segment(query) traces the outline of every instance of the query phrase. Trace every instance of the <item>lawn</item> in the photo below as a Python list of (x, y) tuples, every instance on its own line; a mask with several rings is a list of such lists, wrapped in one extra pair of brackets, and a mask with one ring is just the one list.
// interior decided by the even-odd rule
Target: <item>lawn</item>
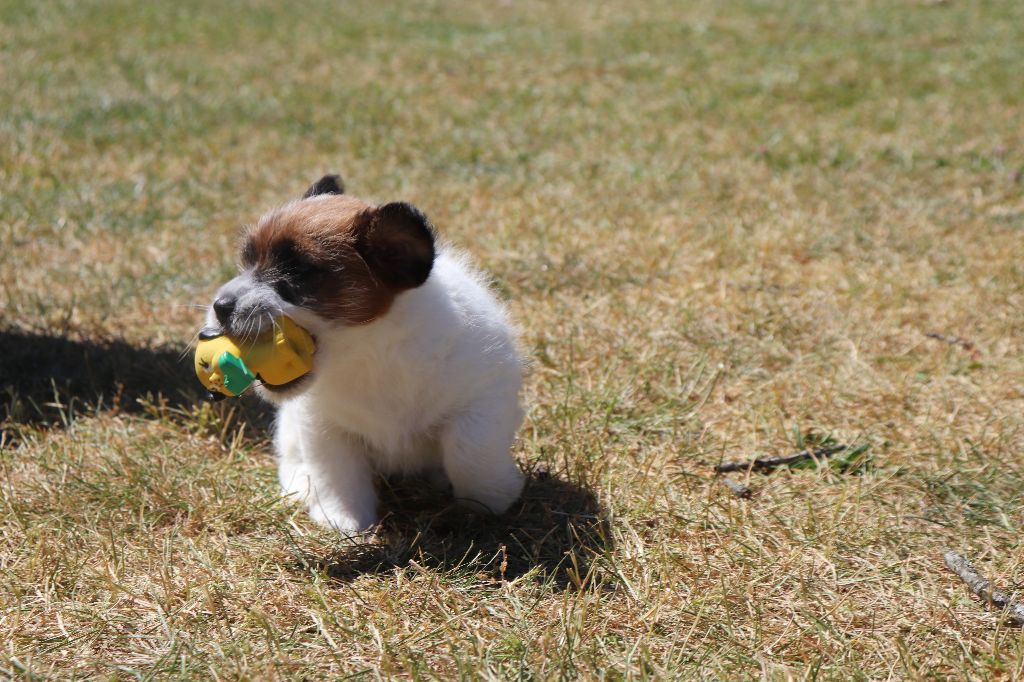
[[(1024, 634), (974, 597), (942, 563), (945, 548), (963, 553), (1006, 591), (1024, 593), (1024, 169), (1024, 2), (934, 1), (485, 2), (138, 3), (0, 1), (0, 677), (161, 679), (485, 678), (1011, 678), (1024, 676)], [(330, 170), (342, 173), (351, 193), (377, 201), (410, 200), (487, 271), (518, 321), (530, 366), (517, 459), (531, 476), (524, 498), (503, 518), (480, 518), (408, 484), (382, 481), (385, 519), (371, 542), (342, 541), (278, 495), (264, 408), (249, 399), (212, 406), (200, 401), (187, 347), (213, 290), (233, 272), (239, 228)], [(714, 472), (718, 462), (786, 453), (831, 440), (857, 447), (858, 456), (730, 477), (754, 492), (741, 499)]]

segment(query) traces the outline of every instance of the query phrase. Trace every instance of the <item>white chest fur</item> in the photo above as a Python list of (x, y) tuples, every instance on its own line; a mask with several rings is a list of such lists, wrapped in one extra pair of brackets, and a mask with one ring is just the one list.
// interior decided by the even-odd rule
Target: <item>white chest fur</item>
[[(317, 498), (327, 514), (319, 520), (344, 530), (344, 526), (363, 527), (368, 516), (359, 506), (345, 503), (361, 496), (352, 492), (352, 477), (358, 479), (362, 470), (391, 472), (443, 467), (459, 497), (475, 500), (493, 511), (503, 511), (519, 492), (523, 480), (508, 452), (522, 417), (518, 396), (521, 383), (521, 362), (508, 316), (476, 274), (457, 257), (442, 251), (426, 284), (397, 296), (391, 309), (380, 319), (359, 327), (338, 327), (318, 332), (313, 381), (308, 391), (281, 406), (275, 446), (282, 461), (282, 483), (287, 491)], [(295, 476), (308, 478), (305, 484), (295, 484)]]

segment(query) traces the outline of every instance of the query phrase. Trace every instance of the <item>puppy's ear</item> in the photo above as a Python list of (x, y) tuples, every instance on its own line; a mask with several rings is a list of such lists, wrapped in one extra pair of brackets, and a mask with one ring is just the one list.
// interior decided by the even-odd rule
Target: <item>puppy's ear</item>
[(386, 284), (398, 290), (415, 288), (423, 284), (430, 274), (435, 256), (434, 231), (426, 216), (411, 204), (396, 201), (368, 211), (367, 218), (358, 232), (355, 247), (377, 278)]
[(326, 175), (309, 187), (302, 198), (307, 199), (311, 197), (327, 194), (335, 194), (340, 195), (344, 193), (344, 185), (340, 175)]

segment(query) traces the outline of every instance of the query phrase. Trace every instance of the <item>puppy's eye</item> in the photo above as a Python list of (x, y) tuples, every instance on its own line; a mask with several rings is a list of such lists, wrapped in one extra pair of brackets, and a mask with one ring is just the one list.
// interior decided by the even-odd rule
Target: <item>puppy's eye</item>
[(281, 298), (287, 302), (294, 304), (298, 303), (298, 292), (292, 283), (285, 279), (279, 279), (274, 284), (274, 288), (276, 292)]

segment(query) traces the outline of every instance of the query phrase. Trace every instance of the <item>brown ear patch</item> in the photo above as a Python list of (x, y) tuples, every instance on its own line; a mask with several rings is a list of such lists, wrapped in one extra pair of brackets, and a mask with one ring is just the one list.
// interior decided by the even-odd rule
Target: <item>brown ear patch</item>
[(418, 287), (426, 281), (431, 271), (435, 257), (435, 246), (433, 229), (425, 215), (412, 205), (404, 202), (397, 202), (384, 205), (372, 212), (367, 227), (357, 237), (356, 248), (378, 278), (394, 289), (401, 290)]
[(301, 198), (305, 199), (316, 196), (327, 194), (334, 194), (339, 195), (344, 194), (344, 185), (340, 176), (335, 174), (323, 176), (320, 180), (310, 186)]
[(400, 291), (421, 285), (429, 275), (434, 260), (434, 239), (432, 229), (423, 214), (408, 204), (394, 204), (373, 208), (361, 201), (344, 195), (330, 195), (316, 201), (296, 201), (266, 214), (248, 234), (242, 249), (242, 264), (253, 270), (255, 277), (273, 287), (284, 300), (312, 311), (325, 318), (351, 325), (364, 324), (385, 314)]

